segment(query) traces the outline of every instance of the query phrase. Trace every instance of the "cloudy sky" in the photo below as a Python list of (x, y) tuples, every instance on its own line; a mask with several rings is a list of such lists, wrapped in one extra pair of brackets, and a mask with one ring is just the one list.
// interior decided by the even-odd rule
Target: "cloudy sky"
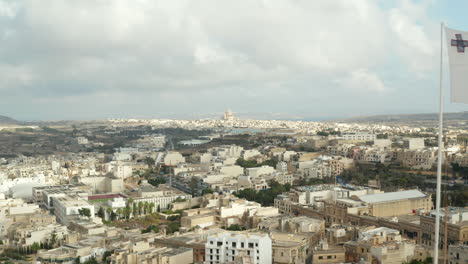
[[(116, 117), (188, 117), (201, 117), (223, 112), (227, 107), (238, 113), (274, 113), (286, 116), (320, 119), (378, 114), (437, 112), (438, 96), (438, 72), (440, 21), (445, 21), (449, 26), (468, 31), (468, 23), (466, 19), (467, 1), (420, 0), (416, 1), (370, 0), (176, 0), (31, 0), (17, 1), (0, 0), (0, 114), (24, 120), (93, 119)], [(447, 112), (468, 110), (466, 105), (447, 104)]]

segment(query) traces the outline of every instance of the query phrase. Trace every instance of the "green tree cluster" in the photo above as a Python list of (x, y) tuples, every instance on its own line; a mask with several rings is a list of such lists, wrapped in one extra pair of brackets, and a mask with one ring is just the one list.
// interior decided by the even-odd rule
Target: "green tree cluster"
[(231, 224), (230, 226), (226, 228), (226, 230), (233, 231), (242, 231), (247, 229), (243, 226), (238, 225), (240, 224)]
[(150, 225), (145, 229), (142, 230), (141, 233), (151, 233), (149, 232), (159, 233), (160, 230), (158, 226), (152, 224)]
[(167, 234), (171, 234), (175, 232), (179, 231), (180, 227), (180, 223), (178, 222), (172, 222), (168, 224), (166, 231)]
[(89, 208), (82, 208), (78, 209), (78, 212), (80, 216), (92, 217), (91, 216), (91, 212)]
[(404, 264), (432, 264), (433, 262), (433, 261), (432, 257), (429, 257), (427, 258), (423, 261), (417, 260), (413, 260), (409, 262), (404, 262)]
[(212, 189), (208, 188), (202, 190), (202, 195), (209, 194), (215, 193), (214, 192)]
[(279, 161), (275, 158), (263, 161), (262, 163), (258, 163), (254, 160), (246, 160), (242, 158), (240, 158), (236, 160), (236, 165), (240, 166), (244, 168), (251, 168), (265, 166), (270, 166), (275, 167), (278, 162)]
[(254, 201), (259, 203), (263, 206), (270, 206), (274, 204), (274, 200), (276, 196), (282, 193), (290, 191), (291, 185), (289, 184), (285, 184), (283, 185), (273, 180), (269, 182), (270, 188), (265, 190), (259, 190), (259, 191), (249, 188), (238, 191), (233, 193), (237, 197), (246, 199), (250, 201)]
[(165, 184), (167, 180), (162, 177), (156, 177), (154, 178), (150, 179), (149, 178), (148, 183), (156, 187), (160, 186), (158, 185), (161, 184)]

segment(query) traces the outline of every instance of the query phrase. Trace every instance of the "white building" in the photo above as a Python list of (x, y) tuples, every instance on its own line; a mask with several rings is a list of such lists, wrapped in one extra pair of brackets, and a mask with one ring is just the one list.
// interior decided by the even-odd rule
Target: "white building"
[(173, 166), (178, 164), (181, 163), (185, 163), (185, 159), (180, 153), (176, 152), (169, 152), (164, 155), (163, 160), (162, 160), (165, 165)]
[(132, 155), (129, 153), (125, 153), (117, 152), (113, 154), (113, 160), (118, 161), (131, 161), (132, 159)]
[(213, 157), (211, 153), (204, 153), (200, 155), (200, 163), (210, 163)]
[(258, 151), (259, 150), (253, 149), (249, 150), (244, 150), (243, 155), (243, 159), (248, 160), (260, 155), (262, 154)]
[(374, 146), (376, 147), (383, 148), (390, 147), (392, 143), (393, 142), (389, 139), (375, 139), (374, 142)]
[(297, 155), (297, 152), (293, 151), (285, 151), (282, 155), (282, 160), (288, 162), (286, 161), (291, 161), (294, 156)]
[(231, 146), (222, 146), (214, 148), (209, 149), (209, 153), (210, 151), (212, 154), (212, 155), (220, 157), (232, 157), (237, 158), (241, 157), (243, 150), (244, 150), (243, 147), (238, 146), (234, 145), (229, 145)]
[(337, 186), (326, 184), (327, 185), (304, 186), (296, 188), (288, 193), (284, 193), (276, 197), (274, 201), (274, 206), (279, 209), (281, 213), (288, 214), (292, 213), (291, 205), (295, 204), (315, 206), (318, 207), (323, 207), (326, 201), (339, 201), (342, 199), (347, 199), (353, 196), (361, 197), (370, 194), (376, 194), (383, 193), (382, 191), (373, 189), (349, 185), (341, 186)]
[(88, 177), (82, 178), (80, 179), (81, 183), (85, 184), (88, 186), (90, 186), (93, 193), (116, 193), (120, 192), (124, 190), (124, 183), (122, 178), (101, 176), (97, 176), (95, 177)]
[(274, 168), (270, 166), (264, 165), (264, 166), (252, 168), (248, 168), (246, 169), (247, 173), (247, 175), (253, 177), (253, 178), (258, 177), (262, 175), (267, 175), (272, 173), (276, 171), (275, 170)]
[(177, 198), (188, 200), (192, 198), (191, 195), (172, 188), (168, 188), (160, 185), (159, 189), (151, 185), (145, 184), (140, 185), (139, 193), (140, 197), (134, 199), (134, 203), (138, 204), (140, 202), (154, 204), (154, 210), (161, 209), (168, 209), (170, 204), (174, 202)]
[(220, 169), (220, 173), (225, 175), (232, 176), (238, 176), (243, 174), (244, 173), (244, 169), (241, 167), (237, 165), (234, 165), (230, 166), (222, 166)]
[(374, 141), (376, 138), (376, 134), (370, 133), (358, 132), (354, 132), (356, 133), (345, 133), (341, 135), (342, 140), (359, 141)]
[(287, 163), (283, 161), (279, 161), (277, 164), (276, 169), (279, 172), (288, 172), (288, 167)]
[(108, 200), (107, 203), (110, 208), (115, 209), (122, 208), (126, 207), (126, 200), (122, 197), (116, 197), (111, 200)]
[(151, 144), (152, 142), (153, 147), (159, 148), (163, 148), (165, 146), (166, 142), (166, 136), (162, 135), (157, 135), (159, 136), (154, 136), (150, 138)]
[(84, 145), (88, 144), (89, 142), (87, 138), (85, 137), (77, 137), (76, 140), (77, 144)]
[(227, 109), (227, 111), (225, 112), (223, 116), (223, 120), (227, 121), (231, 121), (235, 120), (235, 117), (231, 109)]
[(36, 243), (45, 242), (55, 233), (56, 239), (61, 240), (65, 238), (68, 234), (67, 227), (62, 225), (56, 224), (50, 224), (48, 225), (43, 225), (37, 226), (29, 225), (25, 227), (19, 226), (14, 229), (11, 234), (10, 237), (11, 246), (17, 246), (19, 247), (30, 246)]
[(224, 263), (241, 263), (264, 264), (272, 264), (272, 242), (268, 234), (263, 234), (233, 233), (228, 232), (209, 236), (205, 245), (205, 264)]
[(425, 145), (424, 138), (407, 138), (409, 139), (405, 139), (404, 142), (405, 147), (409, 149), (409, 150), (413, 150), (424, 149)]
[(77, 196), (65, 196), (61, 197), (53, 197), (54, 209), (54, 213), (56, 216), (58, 221), (66, 226), (69, 222), (69, 218), (75, 216), (79, 216), (79, 209), (86, 208), (90, 210), (91, 217), (89, 218), (94, 218), (95, 213), (94, 209), (94, 205), (90, 204), (88, 201), (81, 197)]
[(225, 206), (222, 206), (218, 209), (220, 218), (239, 217), (243, 215), (248, 210), (261, 208), (261, 206), (259, 203), (248, 201), (243, 199), (239, 199)]

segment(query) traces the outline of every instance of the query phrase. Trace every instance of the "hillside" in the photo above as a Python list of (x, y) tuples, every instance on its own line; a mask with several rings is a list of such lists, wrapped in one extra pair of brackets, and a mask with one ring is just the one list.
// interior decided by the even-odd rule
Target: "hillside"
[(9, 117), (0, 115), (0, 125), (16, 125), (20, 124), (20, 122), (16, 120)]
[[(434, 113), (426, 113), (422, 114), (412, 114), (390, 115), (378, 115), (372, 116), (356, 117), (344, 119), (336, 120), (336, 122), (351, 123), (372, 123), (395, 124), (415, 124), (413, 123), (436, 124), (438, 121), (438, 114)], [(444, 113), (444, 121), (450, 123), (462, 121), (468, 121), (468, 112), (458, 112), (454, 113)]]

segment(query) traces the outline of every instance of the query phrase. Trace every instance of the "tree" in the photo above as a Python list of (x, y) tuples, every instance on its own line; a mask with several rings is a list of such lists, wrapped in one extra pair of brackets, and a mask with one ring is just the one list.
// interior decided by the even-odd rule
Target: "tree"
[(115, 212), (111, 211), (110, 218), (111, 221), (115, 221), (117, 217), (117, 214)]
[(36, 253), (41, 247), (39, 243), (35, 242), (31, 245), (31, 251), (34, 253)]
[(129, 205), (128, 205), (123, 209), (123, 213), (126, 220), (129, 220), (130, 218), (131, 213), (132, 211)]
[(112, 221), (116, 219), (112, 219), (112, 217), (111, 217), (114, 212), (113, 211), (111, 207), (109, 207), (106, 209), (107, 215)]
[(80, 216), (92, 217), (91, 216), (91, 212), (89, 208), (82, 208), (78, 209), (78, 212)]
[(138, 214), (138, 210), (136, 202), (135, 204), (134, 202), (132, 206), (133, 210), (132, 208), (133, 216), (134, 217), (136, 217)]
[(171, 222), (167, 227), (167, 234), (171, 234), (175, 232), (179, 231), (180, 227), (180, 223), (176, 222)]
[(154, 203), (150, 203), (149, 206), (148, 210), (149, 214), (152, 214), (154, 209), (155, 205)]
[(100, 218), (104, 219), (105, 217), (105, 212), (103, 207), (99, 207), (101, 208), (99, 209), (97, 214)]
[(99, 263), (96, 259), (95, 257), (93, 257), (89, 258), (86, 262), (85, 260), (84, 264), (99, 264)]
[(116, 215), (117, 219), (121, 220), (120, 219), (122, 218), (122, 214), (123, 212), (122, 208), (118, 208), (116, 211)]
[(264, 206), (269, 206), (273, 205), (275, 197), (282, 193), (290, 191), (291, 185), (289, 184), (285, 184), (283, 185), (273, 180), (269, 182), (270, 187), (269, 189), (257, 191), (253, 189), (249, 188), (241, 190), (238, 192), (234, 192), (235, 196), (246, 199), (250, 201), (254, 201), (260, 203)]
[(212, 194), (214, 191), (213, 190), (209, 188), (206, 188), (202, 190), (202, 195), (208, 194)]
[(196, 177), (192, 177), (190, 181), (189, 188), (190, 186), (191, 193), (194, 197), (197, 192), (198, 188), (198, 179)]
[(144, 203), (144, 213), (145, 215), (148, 214), (149, 210), (149, 207), (150, 203), (146, 201)]
[(178, 197), (173, 201), (177, 203), (178, 202), (185, 202), (186, 200), (187, 199), (180, 197)]
[(226, 230), (235, 231), (239, 231), (246, 230), (246, 228), (242, 226), (241, 226), (238, 224), (232, 224), (227, 228), (226, 229)]
[(246, 160), (242, 158), (238, 158), (236, 161), (236, 165), (240, 166), (244, 168), (249, 168), (258, 167), (258, 165), (256, 161), (252, 160)]
[(159, 233), (159, 227), (155, 225), (151, 224), (151, 225), (147, 227), (148, 228), (142, 230), (141, 233), (148, 233), (150, 232)]
[(109, 257), (114, 253), (111, 251), (105, 251), (102, 258), (102, 262), (106, 263), (110, 263), (110, 260), (106, 259)]
[(148, 183), (156, 187), (157, 187), (161, 184), (165, 184), (166, 182), (166, 180), (162, 177), (155, 177), (157, 178), (150, 179), (149, 178)]
[(51, 236), (50, 243), (51, 247), (54, 247), (56, 245), (57, 241), (57, 235), (54, 231), (54, 234), (53, 232)]
[(145, 160), (145, 164), (146, 164), (150, 167), (154, 166), (155, 165), (155, 161), (154, 159), (150, 157), (146, 157)]
[(143, 211), (144, 210), (142, 210), (144, 205), (143, 202), (139, 202), (138, 205), (138, 214), (141, 215), (142, 215)]

